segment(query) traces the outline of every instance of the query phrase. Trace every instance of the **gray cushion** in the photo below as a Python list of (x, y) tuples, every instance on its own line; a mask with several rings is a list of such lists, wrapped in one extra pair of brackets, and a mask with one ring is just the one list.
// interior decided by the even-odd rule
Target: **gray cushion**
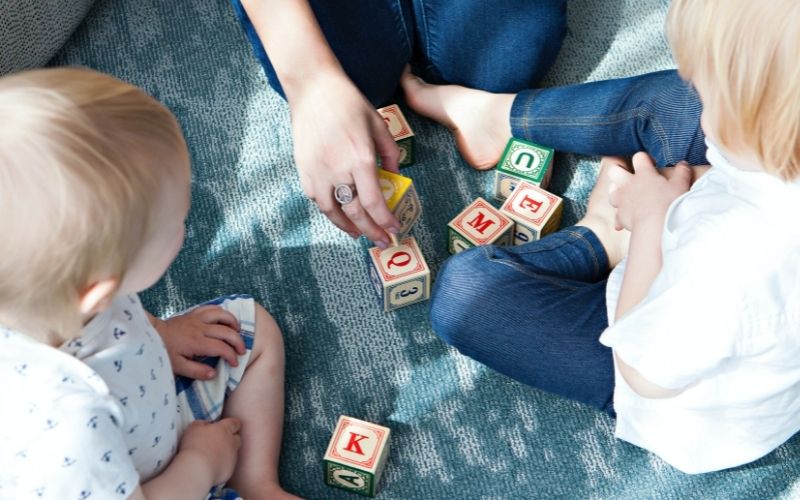
[(86, 15), (94, 0), (0, 0), (0, 75), (18, 70), (42, 66), (54, 56)]

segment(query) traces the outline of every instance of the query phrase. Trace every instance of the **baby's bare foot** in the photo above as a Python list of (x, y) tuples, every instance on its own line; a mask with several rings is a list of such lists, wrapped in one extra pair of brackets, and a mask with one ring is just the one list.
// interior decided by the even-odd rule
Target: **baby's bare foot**
[(609, 202), (609, 193), (610, 181), (608, 173), (612, 165), (618, 165), (627, 168), (627, 163), (624, 158), (616, 157), (603, 157), (601, 163), (596, 183), (589, 197), (586, 214), (576, 225), (587, 227), (593, 231), (602, 244), (607, 254), (610, 268), (615, 267), (627, 254), (630, 238), (630, 232), (626, 230), (616, 230), (615, 225), (615, 210)]
[(459, 150), (465, 161), (475, 168), (481, 170), (492, 168), (496, 165), (511, 135), (509, 120), (515, 94), (496, 94), (455, 85), (437, 85), (429, 84), (413, 75), (407, 67), (400, 81), (410, 107), (419, 114), (428, 117), (449, 128), (453, 133)]

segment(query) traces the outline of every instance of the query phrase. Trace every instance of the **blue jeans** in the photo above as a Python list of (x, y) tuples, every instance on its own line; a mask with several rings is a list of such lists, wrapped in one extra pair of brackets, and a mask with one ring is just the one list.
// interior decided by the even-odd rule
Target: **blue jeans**
[[(453, 83), (495, 92), (514, 92), (535, 86), (554, 62), (566, 32), (566, 0), (505, 0), (494, 2), (477, 0), (308, 0), (330, 46), (351, 79), (374, 105), (388, 104), (393, 98), (404, 66), (410, 62), (419, 75), (434, 83)], [(262, 44), (239, 0), (231, 0), (256, 55), (262, 64), (272, 87), (281, 95), (285, 95)]]
[(594, 233), (585, 227), (573, 226), (525, 245), (508, 247), (485, 246), (470, 249), (449, 258), (437, 276), (431, 299), (431, 319), (434, 331), (445, 341), (466, 355), (501, 373), (528, 385), (590, 405), (613, 415), (614, 370), (611, 350), (599, 343), (598, 338), (608, 325), (605, 292), (609, 264), (605, 251)]
[(667, 166), (685, 160), (694, 165), (705, 164), (705, 137), (700, 126), (702, 106), (696, 91), (672, 69), (633, 77), (595, 82), (570, 86), (523, 91), (518, 94), (512, 107), (510, 122), (514, 136), (550, 146), (559, 151), (592, 155), (630, 155), (645, 150), (654, 158), (658, 166)]

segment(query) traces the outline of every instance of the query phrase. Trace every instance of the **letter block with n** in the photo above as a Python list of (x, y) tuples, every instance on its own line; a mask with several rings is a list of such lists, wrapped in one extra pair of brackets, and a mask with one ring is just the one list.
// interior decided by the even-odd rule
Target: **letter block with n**
[(383, 426), (342, 415), (339, 419), (323, 460), (325, 479), (326, 484), (371, 497), (376, 495), (377, 487), (387, 459), (390, 445), (391, 430)]
[(448, 223), (448, 249), (451, 254), (455, 254), (470, 247), (493, 244), (502, 245), (509, 245), (512, 241), (514, 224), (512, 220), (503, 214), (482, 198), (478, 198)]
[(520, 182), (507, 200), (501, 207), (500, 211), (515, 222), (514, 239), (514, 244), (518, 245), (540, 239), (545, 235), (558, 229), (560, 224), (563, 205), (562, 198), (528, 182)]
[(497, 200), (504, 201), (513, 191), (519, 182), (526, 181), (537, 186), (547, 188), (552, 172), (552, 164), (554, 153), (553, 149), (524, 140), (516, 138), (511, 138), (508, 143), (496, 169), (495, 175), (494, 196)]
[(394, 246), (384, 249), (373, 247), (368, 250), (368, 263), (370, 278), (386, 313), (390, 311), (426, 300), (430, 297), (430, 270), (416, 241), (413, 237), (407, 237)]
[(400, 150), (399, 166), (402, 168), (414, 163), (414, 134), (405, 117), (398, 105), (394, 104), (377, 110), (383, 119), (389, 131)]

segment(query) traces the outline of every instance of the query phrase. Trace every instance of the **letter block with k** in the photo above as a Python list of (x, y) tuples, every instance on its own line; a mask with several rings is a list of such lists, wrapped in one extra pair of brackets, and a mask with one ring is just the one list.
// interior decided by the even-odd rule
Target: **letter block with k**
[(371, 497), (376, 496), (378, 484), (388, 456), (391, 433), (389, 428), (343, 415), (339, 419), (323, 460), (326, 484)]
[(546, 188), (549, 183), (552, 172), (552, 162), (554, 155), (553, 149), (518, 138), (511, 138), (508, 143), (495, 171), (494, 197), (498, 200), (502, 201), (508, 198), (520, 182), (526, 181), (532, 184)]
[(512, 220), (503, 214), (482, 198), (478, 198), (448, 223), (448, 250), (452, 255), (471, 247), (492, 244), (503, 245), (511, 244), (514, 225)]
[(559, 228), (563, 206), (562, 198), (528, 182), (520, 182), (499, 210), (515, 222), (514, 239), (514, 244), (518, 245), (537, 240)]
[(430, 270), (415, 239), (411, 236), (400, 241), (398, 245), (383, 249), (376, 247), (370, 248), (368, 252), (368, 263), (371, 280), (386, 313), (390, 311), (426, 300), (430, 297)]

